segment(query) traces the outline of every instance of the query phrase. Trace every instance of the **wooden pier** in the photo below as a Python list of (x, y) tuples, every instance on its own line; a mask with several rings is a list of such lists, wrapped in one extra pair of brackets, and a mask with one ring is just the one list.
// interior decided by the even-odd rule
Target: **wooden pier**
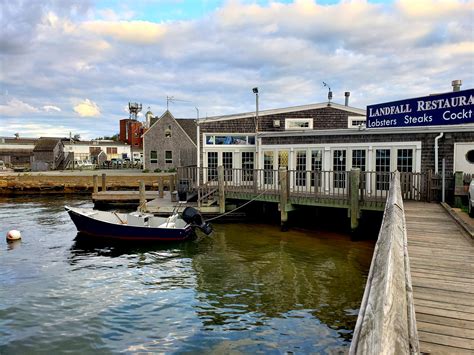
[(408, 245), (417, 326), (420, 344), (420, 351), (424, 353), (467, 354), (474, 354), (474, 242), (446, 211), (441, 205), (409, 201), (405, 203), (405, 214), (407, 227)]

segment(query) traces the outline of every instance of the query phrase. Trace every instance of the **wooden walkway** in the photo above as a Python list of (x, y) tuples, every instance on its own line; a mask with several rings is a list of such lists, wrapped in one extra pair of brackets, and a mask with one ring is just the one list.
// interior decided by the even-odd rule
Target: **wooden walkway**
[(444, 354), (474, 354), (474, 243), (445, 210), (441, 205), (408, 201), (404, 203), (407, 228), (408, 246), (417, 325), (420, 343), (420, 349), (422, 353)]

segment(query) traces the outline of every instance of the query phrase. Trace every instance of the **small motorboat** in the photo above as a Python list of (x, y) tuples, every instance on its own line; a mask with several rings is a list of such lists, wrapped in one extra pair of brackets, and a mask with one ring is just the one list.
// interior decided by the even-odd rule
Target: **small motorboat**
[(201, 229), (208, 236), (212, 231), (212, 227), (205, 221), (197, 210), (191, 207), (186, 207), (182, 214), (174, 213), (169, 217), (157, 217), (151, 214), (139, 212), (121, 213), (65, 206), (66, 210), (69, 214), (78, 231), (82, 234), (90, 236), (121, 240), (148, 241), (172, 242), (188, 240), (195, 237), (195, 228)]

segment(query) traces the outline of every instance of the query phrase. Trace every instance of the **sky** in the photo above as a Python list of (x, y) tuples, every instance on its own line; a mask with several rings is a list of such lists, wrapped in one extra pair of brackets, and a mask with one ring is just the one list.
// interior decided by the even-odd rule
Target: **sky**
[(0, 0), (0, 136), (12, 136), (17, 133), (24, 137), (80, 135), (84, 140), (113, 135), (119, 131), (119, 120), (128, 117), (128, 102), (142, 103), (144, 113), (150, 108), (154, 115), (161, 116), (167, 107), (167, 97), (174, 97), (168, 107), (176, 118), (206, 117), (255, 111), (255, 97), (251, 88), (259, 87), (259, 109), (263, 110), (325, 102), (327, 98), (326, 82), (333, 91), (334, 102), (344, 103), (344, 91), (351, 91), (350, 106), (365, 109), (367, 105), (451, 91), (451, 80), (462, 79), (462, 89), (474, 88), (474, 0), (400, 0), (396, 1), (334, 0), (255, 1), (219, 0)]

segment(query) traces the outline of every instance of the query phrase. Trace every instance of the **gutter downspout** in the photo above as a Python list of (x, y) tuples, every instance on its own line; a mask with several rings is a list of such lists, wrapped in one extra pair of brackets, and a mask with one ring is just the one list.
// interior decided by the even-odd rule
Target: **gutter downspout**
[(198, 187), (200, 184), (200, 134), (199, 117), (196, 122), (197, 126), (196, 131), (197, 129), (197, 168), (196, 181)]
[(435, 174), (438, 174), (438, 167), (439, 163), (438, 154), (438, 143), (439, 139), (443, 137), (444, 133), (445, 132), (441, 132), (438, 136), (435, 137), (435, 143), (434, 147), (435, 151)]

